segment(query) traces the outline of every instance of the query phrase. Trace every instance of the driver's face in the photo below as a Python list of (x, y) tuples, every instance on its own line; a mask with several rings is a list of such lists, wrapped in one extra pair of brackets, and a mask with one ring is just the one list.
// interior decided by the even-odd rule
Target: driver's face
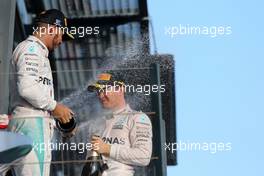
[(118, 106), (119, 102), (122, 98), (124, 95), (123, 90), (122, 92), (121, 87), (115, 88), (117, 87), (111, 86), (106, 89), (102, 89), (98, 91), (97, 90), (97, 94), (101, 103), (104, 108), (109, 109), (114, 109)]
[(63, 30), (58, 27), (53, 26), (51, 33), (52, 34), (47, 36), (49, 36), (49, 43), (48, 47), (49, 51), (52, 51), (59, 46), (62, 42)]
[(59, 28), (57, 28), (57, 31), (60, 31), (56, 33), (53, 39), (53, 49), (57, 48), (62, 42), (63, 31)]

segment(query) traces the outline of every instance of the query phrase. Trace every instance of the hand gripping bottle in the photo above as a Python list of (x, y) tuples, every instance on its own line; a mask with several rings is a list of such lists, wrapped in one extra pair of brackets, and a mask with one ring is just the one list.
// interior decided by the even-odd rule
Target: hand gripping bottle
[(56, 126), (57, 128), (60, 132), (63, 137), (65, 137), (69, 138), (75, 135), (75, 134), (77, 130), (77, 122), (75, 116), (73, 116), (71, 120), (70, 121), (70, 122), (64, 124), (59, 121), (60, 120), (55, 119), (56, 123)]
[(98, 154), (96, 151), (92, 150), (91, 155), (87, 158), (88, 162), (85, 165), (82, 171), (82, 176), (102, 176), (103, 172), (108, 169), (108, 165), (105, 163), (104, 162), (101, 154)]

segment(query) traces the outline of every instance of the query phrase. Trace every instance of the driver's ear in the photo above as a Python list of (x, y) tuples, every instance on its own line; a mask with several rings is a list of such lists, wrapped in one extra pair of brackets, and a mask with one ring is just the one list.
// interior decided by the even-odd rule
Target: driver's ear
[(48, 34), (51, 35), (53, 34), (53, 28), (50, 28), (49, 26), (48, 30)]
[(58, 31), (57, 27), (51, 26), (53, 27), (49, 27), (48, 30), (50, 35), (53, 36), (57, 36), (58, 34), (57, 35)]

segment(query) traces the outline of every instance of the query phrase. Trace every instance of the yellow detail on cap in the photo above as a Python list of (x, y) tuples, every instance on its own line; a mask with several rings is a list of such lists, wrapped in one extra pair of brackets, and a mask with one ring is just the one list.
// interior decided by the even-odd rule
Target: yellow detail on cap
[(125, 83), (120, 81), (116, 81), (117, 83), (123, 86), (125, 86)]
[(94, 83), (94, 87), (97, 89), (102, 89), (106, 87), (106, 85), (104, 85), (96, 83), (95, 85)]
[(98, 75), (98, 79), (104, 81), (109, 81), (111, 78), (111, 74), (105, 73)]
[(67, 26), (67, 19), (65, 17), (64, 20), (65, 26)]
[(73, 35), (67, 32), (66, 33), (71, 39), (75, 39)]

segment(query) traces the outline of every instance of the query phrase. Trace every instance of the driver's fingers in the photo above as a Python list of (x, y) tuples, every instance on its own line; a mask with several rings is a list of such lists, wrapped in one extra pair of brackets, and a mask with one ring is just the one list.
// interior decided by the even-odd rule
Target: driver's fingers
[(92, 138), (92, 140), (96, 140), (100, 139), (100, 137), (93, 135)]
[(60, 118), (61, 123), (65, 124), (66, 122), (64, 118)]

